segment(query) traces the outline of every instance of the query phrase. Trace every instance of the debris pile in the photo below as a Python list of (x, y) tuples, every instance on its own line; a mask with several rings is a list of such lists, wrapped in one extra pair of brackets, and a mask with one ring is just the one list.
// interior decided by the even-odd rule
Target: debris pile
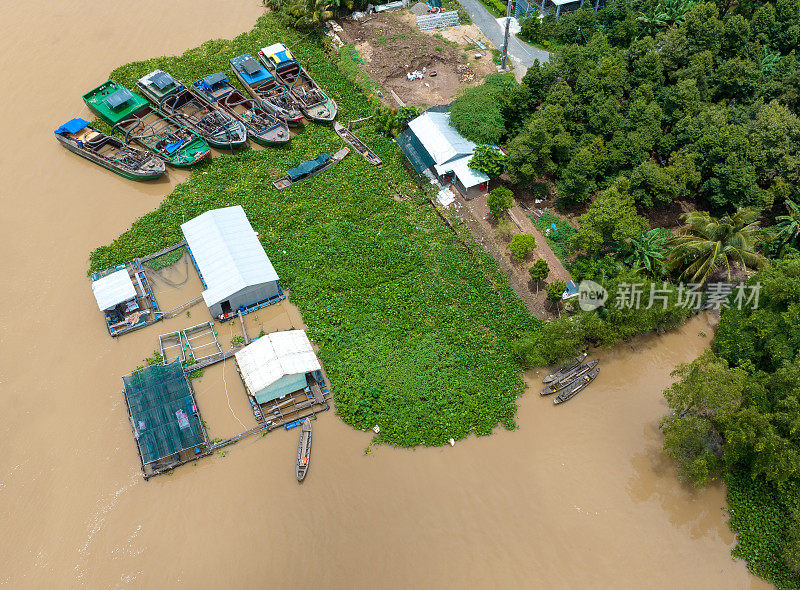
[(460, 64), (455, 67), (459, 76), (459, 80), (461, 83), (470, 82), (475, 80), (475, 75), (474, 71), (467, 66), (468, 65)]

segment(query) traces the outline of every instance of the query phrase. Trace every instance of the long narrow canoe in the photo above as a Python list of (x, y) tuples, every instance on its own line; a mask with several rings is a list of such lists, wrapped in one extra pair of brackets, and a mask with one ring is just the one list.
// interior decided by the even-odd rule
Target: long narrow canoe
[(335, 120), (333, 124), (336, 133), (345, 141), (349, 144), (371, 164), (377, 167), (382, 167), (382, 160), (349, 130)]
[(124, 140), (126, 144), (132, 141), (153, 152), (162, 160), (175, 167), (188, 167), (198, 162), (210, 154), (209, 146), (199, 135), (152, 107), (145, 99), (113, 81), (109, 80), (84, 95), (83, 99), (87, 106), (102, 119), (113, 126), (112, 132), (118, 129), (124, 134)]
[(552, 381), (557, 379), (565, 373), (580, 364), (589, 354), (584, 352), (576, 357), (570, 359), (561, 365), (552, 373), (546, 376), (543, 380), (544, 383), (549, 383)]
[(200, 135), (213, 147), (220, 149), (234, 149), (243, 145), (247, 138), (247, 131), (243, 123), (235, 119), (229, 114), (217, 108), (198, 97), (183, 84), (165, 71), (158, 69), (137, 80), (137, 89), (162, 112), (180, 122)]
[(132, 180), (150, 180), (160, 177), (165, 171), (165, 163), (150, 152), (134, 148), (125, 144), (118, 139), (107, 135), (91, 126), (86, 120), (76, 118), (69, 121), (54, 131), (57, 140), (69, 150), (119, 175)]
[(561, 392), (554, 400), (554, 404), (559, 404), (569, 400), (586, 387), (594, 380), (599, 373), (600, 369), (601, 368), (597, 367), (595, 369), (577, 379)]
[(285, 143), (291, 139), (287, 123), (268, 111), (262, 108), (256, 100), (243, 96), (241, 92), (232, 86), (228, 77), (222, 71), (205, 77), (193, 83), (193, 87), (203, 99), (221, 109), (245, 125), (249, 137), (258, 144), (265, 145)]
[(287, 175), (273, 182), (275, 188), (282, 190), (294, 185), (336, 165), (339, 162), (349, 153), (349, 148), (345, 147), (332, 155), (325, 153), (320, 154), (317, 158), (303, 162), (298, 166), (287, 171)]
[(314, 122), (327, 123), (333, 121), (336, 116), (338, 108), (334, 100), (326, 95), (319, 86), (301, 66), (287, 47), (281, 43), (276, 43), (260, 50), (258, 54), (261, 61), (280, 82), (285, 85), (300, 107), (305, 116)]
[(230, 59), (231, 66), (237, 78), (251, 96), (261, 102), (261, 106), (275, 115), (290, 125), (298, 125), (302, 122), (303, 114), (286, 86), (277, 81), (275, 77), (248, 53)]
[(549, 395), (566, 387), (574, 382), (578, 378), (595, 368), (599, 362), (599, 358), (592, 361), (579, 365), (566, 373), (556, 380), (548, 384), (540, 393), (540, 395)]
[(310, 418), (306, 418), (303, 423), (300, 436), (298, 447), (296, 470), (296, 475), (298, 482), (303, 481), (308, 470), (311, 453), (312, 431)]

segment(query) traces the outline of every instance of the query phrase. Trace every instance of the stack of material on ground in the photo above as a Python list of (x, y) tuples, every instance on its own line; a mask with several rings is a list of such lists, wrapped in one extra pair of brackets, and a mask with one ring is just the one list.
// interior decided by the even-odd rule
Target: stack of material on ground
[(410, 10), (414, 15), (419, 16), (424, 15), (428, 13), (429, 7), (426, 3), (422, 2), (418, 2), (412, 6)]

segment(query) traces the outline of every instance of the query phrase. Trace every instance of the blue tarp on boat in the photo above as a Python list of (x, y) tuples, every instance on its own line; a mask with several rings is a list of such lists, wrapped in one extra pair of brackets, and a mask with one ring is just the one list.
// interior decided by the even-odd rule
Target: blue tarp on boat
[(53, 132), (57, 134), (70, 133), (76, 133), (89, 125), (88, 122), (81, 118), (74, 118), (61, 126)]
[(165, 150), (168, 154), (172, 154), (174, 152), (184, 144), (184, 140), (179, 140), (174, 142), (173, 142), (165, 146)]
[(169, 74), (165, 72), (161, 71), (151, 76), (150, 80), (159, 90), (163, 90), (172, 85), (177, 83), (175, 79)]
[(275, 56), (278, 62), (278, 65), (281, 65), (285, 63), (295, 61), (294, 58), (289, 55), (286, 50), (276, 52)]
[(301, 163), (298, 167), (288, 170), (287, 174), (292, 181), (294, 181), (301, 177), (312, 173), (322, 167), (329, 162), (332, 156), (326, 153), (322, 153), (317, 158)]

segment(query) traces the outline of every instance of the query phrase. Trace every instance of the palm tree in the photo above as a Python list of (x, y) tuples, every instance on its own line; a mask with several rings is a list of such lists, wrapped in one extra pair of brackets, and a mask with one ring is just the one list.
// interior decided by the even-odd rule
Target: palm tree
[(639, 12), (636, 20), (642, 24), (643, 28), (643, 34), (651, 36), (655, 36), (659, 29), (667, 25), (668, 16), (661, 7), (653, 9), (649, 14)]
[(330, 9), (330, 5), (324, 0), (290, 0), (285, 6), (285, 11), (293, 20), (292, 25), (294, 28), (307, 30), (321, 27), (325, 21), (333, 17), (333, 13)]
[(758, 224), (758, 214), (756, 210), (744, 208), (739, 210), (731, 216), (726, 215), (720, 219), (713, 217), (707, 212), (692, 212), (683, 215), (686, 226), (680, 230), (680, 234), (670, 240), (671, 249), (667, 261), (667, 266), (672, 270), (681, 270), (681, 278), (687, 278), (694, 282), (704, 283), (715, 269), (726, 268), (729, 281), (731, 277), (731, 263), (737, 262), (745, 266), (760, 268), (766, 263), (766, 258), (754, 250), (763, 239), (765, 234)]
[(656, 228), (642, 233), (640, 237), (631, 239), (629, 246), (631, 252), (625, 259), (625, 263), (634, 267), (641, 267), (654, 277), (663, 273), (663, 267), (669, 232), (661, 228)]
[(663, 10), (666, 16), (666, 20), (673, 23), (678, 24), (682, 23), (685, 19), (686, 13), (694, 7), (698, 3), (694, 0), (663, 0)]
[(800, 234), (800, 207), (792, 201), (786, 201), (785, 204), (789, 210), (789, 214), (776, 217), (777, 224), (773, 227), (775, 237), (781, 240), (784, 245), (790, 242), (795, 242)]

